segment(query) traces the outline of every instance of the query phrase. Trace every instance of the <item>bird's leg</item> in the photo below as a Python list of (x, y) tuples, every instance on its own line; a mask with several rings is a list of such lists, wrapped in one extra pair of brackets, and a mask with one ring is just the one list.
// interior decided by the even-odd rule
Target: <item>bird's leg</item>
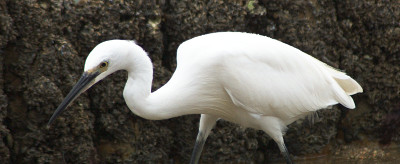
[(201, 131), (199, 131), (192, 154), (190, 162), (190, 164), (197, 164), (200, 158), (203, 147), (205, 143), (206, 137), (204, 135)]
[(293, 164), (292, 159), (291, 161), (290, 155), (286, 147), (284, 142), (283, 137), (282, 135), (279, 135), (280, 137), (275, 136), (276, 138), (273, 137), (274, 140), (277, 144), (281, 152), (281, 153), (285, 159), (286, 163), (289, 164)]
[(278, 118), (274, 117), (267, 116), (263, 117), (263, 118), (261, 126), (262, 126), (262, 130), (268, 134), (277, 144), (281, 152), (281, 153), (285, 159), (287, 164), (291, 164), (293, 163), (291, 159), (290, 160), (290, 155), (285, 145), (282, 132), (285, 131), (286, 127), (282, 121)]
[(198, 164), (202, 151), (203, 147), (208, 136), (211, 130), (215, 124), (218, 117), (212, 116), (213, 115), (202, 114), (200, 119), (199, 130), (196, 140), (192, 155), (191, 157), (190, 164)]
[(279, 148), (281, 152), (281, 153), (285, 159), (287, 164), (293, 164), (292, 160), (290, 159), (290, 155), (284, 143), (285, 142), (280, 143), (276, 142), (277, 143)]

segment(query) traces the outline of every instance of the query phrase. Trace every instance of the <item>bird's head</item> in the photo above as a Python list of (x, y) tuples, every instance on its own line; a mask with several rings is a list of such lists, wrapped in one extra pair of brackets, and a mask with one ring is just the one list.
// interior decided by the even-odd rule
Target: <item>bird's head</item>
[(72, 101), (89, 88), (96, 83), (114, 72), (119, 70), (126, 69), (127, 64), (132, 64), (125, 61), (130, 53), (146, 53), (132, 41), (118, 40), (112, 40), (110, 41), (106, 41), (98, 45), (91, 51), (86, 60), (85, 65), (84, 72), (81, 77), (62, 102), (58, 107), (50, 119), (47, 125), (50, 125), (67, 107)]

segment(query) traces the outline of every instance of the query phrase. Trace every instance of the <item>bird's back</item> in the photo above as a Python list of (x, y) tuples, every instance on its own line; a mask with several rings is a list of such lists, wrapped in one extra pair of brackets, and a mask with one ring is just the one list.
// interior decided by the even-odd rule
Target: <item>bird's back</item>
[(338, 71), (314, 58), (293, 47), (279, 41), (266, 37), (260, 35), (236, 32), (220, 32), (196, 37), (181, 44), (178, 50), (177, 60), (178, 64), (175, 74), (205, 74), (201, 77), (214, 78), (226, 92), (232, 101), (236, 106), (255, 114), (278, 117), (288, 124), (309, 113), (328, 106), (340, 103), (349, 108), (355, 108), (353, 100), (348, 96), (362, 91), (361, 86), (354, 80), (342, 72)]

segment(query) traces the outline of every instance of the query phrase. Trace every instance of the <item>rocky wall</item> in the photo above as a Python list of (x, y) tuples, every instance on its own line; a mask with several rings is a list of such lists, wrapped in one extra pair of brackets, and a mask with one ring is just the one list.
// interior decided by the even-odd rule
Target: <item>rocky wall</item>
[[(364, 89), (364, 93), (354, 96), (357, 106), (356, 110), (348, 110), (339, 105), (318, 112), (318, 117), (298, 121), (290, 125), (285, 140), (290, 152), (296, 156), (316, 154), (334, 150), (331, 145), (339, 145), (366, 138), (377, 140), (382, 137), (379, 128), (387, 115), (398, 110), (400, 86), (400, 23), (400, 4), (397, 0), (377, 1), (347, 0), (341, 1), (320, 0), (322, 1), (238, 0), (181, 1), (175, 0), (151, 0), (147, 1), (107, 0), (0, 0), (0, 138), (0, 160), (9, 163), (188, 163), (197, 133), (199, 116), (193, 115), (158, 121), (146, 120), (132, 114), (125, 104), (122, 93), (126, 78), (126, 72), (117, 72), (84, 93), (60, 116), (50, 128), (46, 127), (47, 122), (55, 109), (72, 87), (82, 73), (84, 61), (87, 55), (94, 46), (103, 41), (113, 39), (125, 39), (136, 40), (149, 54), (154, 65), (154, 77), (153, 91), (167, 82), (176, 66), (176, 50), (180, 43), (195, 36), (216, 31), (240, 31), (257, 33), (277, 39), (294, 46), (326, 63), (346, 72), (360, 83)], [(257, 163), (282, 159), (275, 143), (263, 132), (250, 129), (245, 130), (236, 125), (220, 120), (207, 140), (201, 160), (206, 163), (227, 162)], [(393, 142), (398, 142), (399, 133), (394, 133)]]

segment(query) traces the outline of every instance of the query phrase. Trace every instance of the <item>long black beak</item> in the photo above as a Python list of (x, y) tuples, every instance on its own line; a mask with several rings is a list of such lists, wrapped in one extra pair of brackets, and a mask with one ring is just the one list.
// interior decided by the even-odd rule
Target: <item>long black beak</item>
[(88, 73), (88, 72), (83, 73), (81, 77), (63, 101), (58, 107), (50, 119), (47, 126), (49, 127), (54, 120), (66, 109), (69, 104), (83, 92), (87, 89), (92, 85), (94, 81), (93, 81), (100, 73), (97, 71), (96, 71)]

